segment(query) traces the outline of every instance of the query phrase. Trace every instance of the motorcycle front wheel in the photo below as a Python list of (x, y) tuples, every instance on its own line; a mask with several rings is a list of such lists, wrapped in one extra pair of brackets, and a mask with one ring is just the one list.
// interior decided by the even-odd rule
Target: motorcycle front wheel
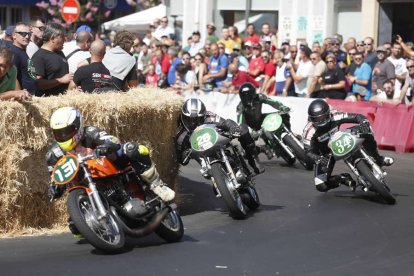
[(243, 203), (251, 210), (256, 210), (258, 209), (260, 205), (260, 201), (259, 196), (257, 192), (255, 187), (252, 185), (247, 186), (249, 187), (243, 188), (240, 192), (240, 194), (242, 198)]
[(304, 166), (306, 170), (312, 170), (314, 164), (312, 160), (306, 156), (306, 154), (303, 148), (298, 145), (296, 141), (289, 135), (285, 135), (283, 139), (284, 143), (292, 150), (294, 155), (298, 158), (299, 162)]
[(179, 214), (176, 210), (174, 210), (169, 212), (155, 231), (156, 234), (160, 237), (166, 241), (171, 243), (180, 241), (184, 233), (184, 228), (182, 220)]
[(75, 189), (68, 194), (67, 205), (68, 213), (79, 231), (86, 240), (97, 249), (106, 252), (113, 253), (120, 250), (125, 245), (125, 235), (119, 224), (113, 215), (109, 211), (105, 217), (98, 219), (96, 214), (93, 209), (89, 198), (85, 190), (81, 189)]
[(211, 172), (216, 184), (219, 191), (224, 201), (230, 212), (230, 216), (236, 219), (242, 219), (246, 218), (247, 211), (242, 200), (240, 195), (237, 190), (233, 186), (233, 185), (229, 176), (223, 167), (221, 163), (215, 163), (211, 165)]
[(388, 188), (385, 183), (382, 182), (377, 179), (368, 165), (365, 160), (362, 160), (357, 163), (356, 167), (359, 172), (372, 186), (375, 191), (384, 199), (386, 203), (392, 205), (396, 203), (396, 201), (392, 194), (390, 192)]

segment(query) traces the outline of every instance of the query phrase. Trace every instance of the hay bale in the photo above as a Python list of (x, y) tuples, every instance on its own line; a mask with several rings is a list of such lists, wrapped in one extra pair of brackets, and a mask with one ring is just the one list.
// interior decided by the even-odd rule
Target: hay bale
[(182, 102), (182, 98), (173, 94), (155, 89), (136, 89), (125, 93), (89, 94), (72, 91), (63, 96), (43, 98), (34, 98), (32, 102), (25, 103), (9, 102), (0, 102), (0, 176), (0, 235), (5, 233), (26, 232), (32, 229), (61, 227), (67, 223), (65, 200), (61, 200), (52, 204), (48, 202), (46, 195), (47, 185), (50, 179), (44, 158), (47, 147), (53, 142), (49, 123), (49, 119), (53, 111), (62, 106), (75, 106), (81, 110), (86, 125), (95, 125), (120, 138), (122, 142), (133, 141), (147, 145), (151, 150), (151, 156), (156, 164), (162, 179), (171, 186), (174, 186), (178, 170), (178, 165), (175, 161), (174, 136)]

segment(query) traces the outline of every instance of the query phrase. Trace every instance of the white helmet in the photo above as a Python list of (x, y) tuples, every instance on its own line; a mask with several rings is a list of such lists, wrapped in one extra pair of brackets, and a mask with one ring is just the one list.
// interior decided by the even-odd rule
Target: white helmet
[(82, 136), (83, 132), (83, 128), (82, 117), (79, 110), (73, 107), (63, 107), (54, 111), (50, 119), (50, 126), (52, 129), (53, 134), (56, 141), (63, 151), (70, 151), (74, 149), (80, 140)]

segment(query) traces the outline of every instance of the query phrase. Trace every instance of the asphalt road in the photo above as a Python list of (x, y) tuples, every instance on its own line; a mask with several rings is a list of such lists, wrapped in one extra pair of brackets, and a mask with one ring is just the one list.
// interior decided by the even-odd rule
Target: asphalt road
[[(293, 168), (285, 167), (282, 160), (266, 161), (266, 173), (257, 177), (256, 182), (262, 205), (259, 210), (240, 222), (230, 218), (222, 201), (214, 196), (211, 186), (201, 177), (194, 163), (182, 169), (180, 184), (181, 203), (180, 208), (185, 226), (185, 235), (181, 243), (167, 244), (154, 235), (139, 239), (128, 239), (128, 247), (123, 253), (115, 255), (102, 255), (86, 243), (80, 243), (69, 234), (44, 237), (29, 237), (0, 240), (0, 275), (172, 275), (342, 275), (414, 275), (414, 196), (413, 175), (414, 154), (399, 155), (387, 152), (396, 158), (396, 164), (388, 170), (389, 185), (397, 200), (396, 206), (389, 206), (379, 203), (375, 198), (361, 191), (354, 193), (344, 186), (324, 194), (317, 192), (313, 185), (313, 174), (297, 165)], [(336, 170), (344, 170), (344, 166), (338, 165)]]

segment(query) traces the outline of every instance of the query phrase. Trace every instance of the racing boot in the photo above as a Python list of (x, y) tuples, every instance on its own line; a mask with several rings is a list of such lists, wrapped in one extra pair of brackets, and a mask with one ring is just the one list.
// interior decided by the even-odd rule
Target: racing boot
[(152, 164), (151, 167), (144, 171), (140, 176), (142, 180), (148, 184), (151, 190), (165, 202), (167, 202), (173, 200), (175, 196), (175, 192), (170, 188), (161, 180), (157, 171), (154, 164)]
[(394, 163), (394, 159), (391, 157), (381, 156), (381, 160), (382, 159), (379, 165), (382, 167), (383, 166), (390, 166)]
[(260, 174), (264, 172), (265, 170), (264, 166), (263, 165), (258, 158), (258, 152), (255, 144), (253, 143), (249, 145), (248, 145), (245, 150), (246, 150), (246, 159), (247, 159), (249, 164), (253, 169), (255, 173), (256, 174)]
[(348, 186), (353, 190), (355, 190), (356, 186), (356, 182), (349, 173), (341, 173), (341, 174), (337, 176), (339, 177), (338, 179), (339, 183), (343, 185)]
[(82, 239), (83, 237), (79, 231), (71, 218), (69, 216), (68, 221), (68, 227), (75, 238)]

